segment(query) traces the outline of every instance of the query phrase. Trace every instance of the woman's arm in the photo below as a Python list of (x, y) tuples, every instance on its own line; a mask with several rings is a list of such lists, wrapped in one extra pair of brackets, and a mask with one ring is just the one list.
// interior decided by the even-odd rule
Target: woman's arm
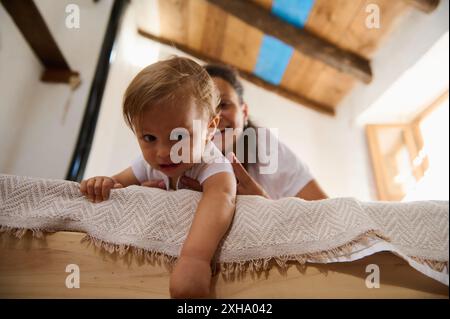
[(236, 182), (234, 176), (229, 173), (222, 172), (209, 177), (203, 184), (203, 194), (198, 206), (188, 235), (181, 251), (179, 259), (171, 277), (170, 288), (171, 296), (176, 298), (191, 297), (204, 297), (209, 294), (211, 274), (210, 267), (210, 263), (217, 249), (218, 244), (230, 226), (234, 215), (235, 207)]

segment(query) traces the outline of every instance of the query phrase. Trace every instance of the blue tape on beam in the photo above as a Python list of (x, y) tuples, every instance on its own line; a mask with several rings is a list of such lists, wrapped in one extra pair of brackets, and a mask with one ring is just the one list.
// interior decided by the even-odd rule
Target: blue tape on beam
[(277, 85), (281, 82), (283, 75), (293, 53), (293, 48), (289, 46), (277, 39), (268, 35), (264, 35), (256, 65), (254, 70), (254, 74), (270, 83)]
[(299, 27), (304, 27), (308, 18), (310, 12), (314, 4), (314, 0), (273, 0), (272, 7), (272, 13), (287, 22)]

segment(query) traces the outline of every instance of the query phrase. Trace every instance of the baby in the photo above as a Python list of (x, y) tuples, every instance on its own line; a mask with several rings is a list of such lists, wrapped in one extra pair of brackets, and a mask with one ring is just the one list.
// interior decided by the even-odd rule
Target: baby
[(232, 222), (235, 208), (236, 180), (230, 163), (211, 142), (220, 118), (216, 111), (219, 101), (212, 79), (202, 67), (190, 59), (176, 57), (155, 63), (143, 69), (131, 82), (124, 95), (123, 112), (125, 120), (136, 136), (142, 153), (128, 168), (111, 177), (100, 176), (81, 181), (80, 191), (95, 203), (108, 199), (111, 189), (136, 185), (149, 185), (172, 190), (183, 188), (179, 178), (185, 175), (196, 180), (202, 184), (203, 192), (190, 229), (170, 278), (170, 295), (175, 298), (206, 297), (210, 292), (211, 271), (210, 264), (219, 243)]

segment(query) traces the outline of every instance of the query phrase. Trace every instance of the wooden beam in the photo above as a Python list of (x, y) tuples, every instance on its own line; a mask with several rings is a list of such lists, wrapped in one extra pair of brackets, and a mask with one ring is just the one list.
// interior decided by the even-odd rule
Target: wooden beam
[(77, 88), (81, 82), (79, 73), (74, 71), (69, 70), (55, 69), (46, 69), (41, 76), (41, 81), (49, 83), (66, 83), (70, 85), (73, 89)]
[(79, 74), (71, 70), (43, 18), (33, 0), (0, 0), (3, 5), (37, 57), (45, 68), (44, 72), (42, 75), (41, 80), (45, 82), (72, 83), (79, 81)]
[(405, 1), (409, 4), (422, 11), (426, 13), (430, 13), (434, 11), (438, 6), (440, 2), (440, 0), (403, 0)]
[[(310, 99), (297, 93), (276, 85), (274, 85), (266, 81), (247, 71), (237, 68), (240, 76), (256, 85), (273, 92), (302, 105), (328, 115), (334, 115), (336, 110), (332, 107)], [(152, 34), (139, 28), (137, 33), (149, 39), (168, 46), (175, 48), (207, 63), (224, 64), (223, 62), (215, 58), (188, 47), (184, 44), (176, 42), (166, 38)]]
[(230, 14), (235, 16), (244, 22), (258, 29), (265, 34), (275, 37), (297, 50), (334, 68), (344, 73), (349, 74), (365, 83), (370, 83), (372, 79), (372, 71), (370, 65), (370, 61), (352, 52), (344, 50), (312, 33), (304, 29), (298, 28), (276, 17), (260, 6), (249, 1), (235, 0), (206, 0), (219, 7)]

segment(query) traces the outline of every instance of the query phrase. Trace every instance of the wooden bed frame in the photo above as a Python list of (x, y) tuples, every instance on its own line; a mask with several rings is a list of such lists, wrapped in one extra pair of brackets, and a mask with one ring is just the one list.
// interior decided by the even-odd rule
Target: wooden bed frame
[[(140, 262), (135, 258), (128, 255), (121, 257), (107, 253), (87, 243), (79, 243), (84, 234), (71, 232), (59, 232), (47, 235), (44, 239), (35, 239), (28, 234), (20, 240), (6, 234), (0, 235), (0, 298), (168, 298), (169, 273), (164, 266)], [(402, 259), (388, 252), (383, 252), (350, 263), (310, 264), (302, 270), (292, 264), (284, 275), (276, 267), (258, 276), (249, 273), (243, 278), (230, 281), (225, 281), (220, 274), (213, 278), (214, 286), (212, 297), (219, 298), (448, 298), (448, 287), (422, 274), (411, 267)], [(65, 284), (67, 276), (66, 266), (70, 264), (77, 264), (80, 270), (80, 288), (68, 289)], [(367, 264), (377, 264), (380, 269), (380, 288), (367, 288), (365, 282), (367, 276), (366, 269)]]

